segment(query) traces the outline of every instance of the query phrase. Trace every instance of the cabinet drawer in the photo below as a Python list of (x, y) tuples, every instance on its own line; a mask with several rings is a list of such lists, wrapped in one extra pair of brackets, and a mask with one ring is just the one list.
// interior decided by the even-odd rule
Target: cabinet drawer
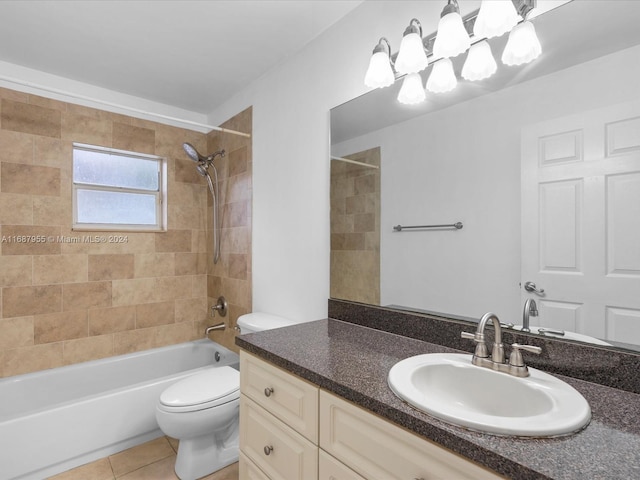
[(407, 431), (377, 416), (327, 392), (320, 391), (320, 447), (364, 477), (370, 479), (383, 479), (412, 480), (421, 478), (433, 480), (468, 480), (501, 479), (498, 475), (432, 442)]
[(313, 444), (244, 395), (240, 397), (240, 450), (272, 480), (312, 480), (317, 479), (318, 465), (318, 447)]
[(318, 443), (318, 387), (245, 352), (240, 352), (241, 391), (250, 398), (288, 425), (314, 443)]
[(365, 480), (364, 478), (353, 471), (322, 450), (319, 450), (319, 480)]
[(240, 451), (239, 458), (239, 478), (243, 480), (269, 480), (269, 478), (250, 460)]

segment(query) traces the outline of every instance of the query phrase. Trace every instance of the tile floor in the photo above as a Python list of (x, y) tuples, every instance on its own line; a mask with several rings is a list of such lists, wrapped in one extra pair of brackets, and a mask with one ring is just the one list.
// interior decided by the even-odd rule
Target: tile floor
[[(62, 473), (50, 478), (52, 480), (179, 480), (174, 471), (174, 467), (178, 442), (165, 436), (157, 439)], [(204, 478), (204, 480), (238, 480), (238, 464), (236, 463)]]

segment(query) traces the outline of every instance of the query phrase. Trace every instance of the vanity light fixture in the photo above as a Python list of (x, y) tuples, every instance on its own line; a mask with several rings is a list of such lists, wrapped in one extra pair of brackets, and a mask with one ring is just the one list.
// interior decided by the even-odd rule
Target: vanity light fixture
[(405, 76), (402, 86), (398, 95), (398, 101), (403, 104), (412, 105), (423, 102), (426, 98), (426, 94), (422, 84), (422, 80), (420, 74), (415, 72)]
[(395, 64), (396, 69), (399, 74), (409, 74), (418, 72), (427, 67), (428, 63), (427, 56), (422, 41), (422, 27), (420, 23), (417, 19), (413, 18), (404, 32), (399, 51)]
[(425, 88), (419, 88), (420, 76), (416, 74), (429, 66), (429, 56), (433, 61), (433, 68), (426, 85), (426, 90), (439, 93), (452, 90), (458, 84), (450, 58), (469, 50), (461, 73), (464, 80), (475, 81), (486, 79), (496, 72), (497, 66), (487, 39), (501, 35), (510, 30), (509, 38), (502, 56), (502, 62), (507, 65), (519, 65), (530, 62), (541, 54), (541, 48), (532, 23), (526, 20), (529, 13), (535, 8), (537, 0), (482, 0), (480, 9), (461, 18), (458, 0), (448, 0), (442, 12), (437, 31), (422, 39), (422, 24), (414, 17), (404, 32), (399, 51), (395, 57), (391, 55), (390, 44), (386, 38), (381, 38), (373, 51), (365, 78), (365, 85), (371, 88), (382, 88), (393, 84), (395, 79), (405, 76), (397, 100), (405, 104), (421, 103), (426, 97)]
[(434, 58), (454, 57), (468, 50), (471, 44), (469, 36), (464, 26), (457, 0), (448, 0), (448, 4), (444, 8), (442, 12), (433, 49)]
[(475, 37), (480, 38), (491, 38), (503, 35), (511, 30), (518, 23), (519, 15), (512, 1), (501, 0), (482, 0), (481, 6), (474, 24), (473, 31)]
[(443, 58), (433, 64), (432, 71), (426, 83), (426, 89), (434, 93), (444, 93), (453, 90), (457, 84), (457, 80), (453, 68), (453, 64), (449, 58)]
[(525, 64), (530, 62), (536, 58), (541, 54), (541, 46), (536, 34), (534, 25), (529, 21), (525, 21), (515, 26), (509, 35), (509, 38), (502, 55), (502, 62), (506, 65), (515, 66)]
[(486, 39), (472, 45), (467, 55), (461, 74), (464, 79), (471, 81), (477, 81), (485, 79), (494, 74), (497, 70), (497, 64), (493, 56), (490, 46)]
[(365, 86), (372, 88), (383, 88), (392, 85), (395, 80), (395, 76), (390, 58), (391, 52), (390, 44), (386, 38), (382, 37), (374, 49), (370, 61), (368, 69), (365, 76)]

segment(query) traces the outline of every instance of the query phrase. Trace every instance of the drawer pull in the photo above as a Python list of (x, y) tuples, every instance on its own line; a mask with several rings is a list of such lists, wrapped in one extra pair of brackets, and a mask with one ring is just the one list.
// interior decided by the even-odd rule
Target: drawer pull
[(264, 393), (266, 397), (270, 397), (271, 395), (274, 391), (274, 389), (270, 387), (268, 387), (264, 389)]
[(268, 456), (273, 451), (273, 447), (269, 445), (264, 447), (264, 454)]

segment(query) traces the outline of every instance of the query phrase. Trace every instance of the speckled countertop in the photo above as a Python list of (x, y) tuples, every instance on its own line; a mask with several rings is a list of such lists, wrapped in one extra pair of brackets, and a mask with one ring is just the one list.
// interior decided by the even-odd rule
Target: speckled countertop
[(341, 321), (328, 319), (286, 327), (286, 334), (280, 329), (239, 336), (236, 340), (238, 346), (361, 406), (498, 472), (506, 477), (519, 480), (536, 479), (613, 479), (617, 480), (640, 479), (640, 395), (568, 377), (560, 377), (583, 394), (592, 408), (592, 422), (581, 432), (560, 438), (528, 439), (495, 436), (469, 431), (446, 423), (417, 410), (397, 398), (387, 386), (387, 373), (395, 363), (405, 358), (423, 353), (460, 352), (446, 347)]

